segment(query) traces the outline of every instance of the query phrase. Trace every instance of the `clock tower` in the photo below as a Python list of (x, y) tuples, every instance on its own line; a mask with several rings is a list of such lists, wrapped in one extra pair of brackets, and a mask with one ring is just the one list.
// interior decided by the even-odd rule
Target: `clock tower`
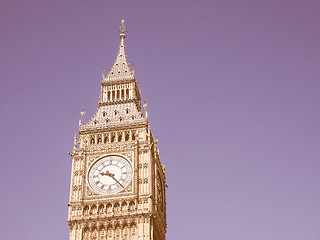
[(68, 220), (70, 228), (70, 240), (165, 240), (166, 228), (166, 188), (165, 169), (160, 160), (157, 144), (158, 140), (153, 137), (147, 117), (146, 104), (143, 104), (144, 114), (141, 109), (141, 99), (140, 90), (135, 78), (134, 67), (128, 64), (125, 47), (126, 28), (123, 21), (119, 29), (120, 35), (120, 47), (115, 61), (111, 69), (107, 74), (103, 68), (99, 105), (96, 112), (88, 122), (83, 122), (84, 110), (81, 111), (82, 118), (79, 123), (79, 132), (74, 135), (74, 149), (69, 153), (72, 158), (72, 163)]

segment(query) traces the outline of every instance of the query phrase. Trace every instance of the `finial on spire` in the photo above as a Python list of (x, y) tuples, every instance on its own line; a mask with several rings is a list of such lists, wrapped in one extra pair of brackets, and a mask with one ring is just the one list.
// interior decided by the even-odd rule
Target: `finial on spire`
[(103, 81), (105, 77), (106, 67), (106, 66), (105, 63), (102, 69), (103, 70), (102, 75), (102, 79)]
[(120, 38), (125, 38), (125, 32), (127, 32), (127, 29), (125, 25), (124, 24), (124, 20), (122, 20), (121, 25), (119, 28)]
[(77, 146), (78, 141), (77, 138), (77, 132), (75, 132), (74, 139), (74, 145), (73, 149), (75, 149)]
[(83, 122), (83, 120), (85, 113), (83, 106), (82, 109), (80, 113), (81, 115), (81, 125)]

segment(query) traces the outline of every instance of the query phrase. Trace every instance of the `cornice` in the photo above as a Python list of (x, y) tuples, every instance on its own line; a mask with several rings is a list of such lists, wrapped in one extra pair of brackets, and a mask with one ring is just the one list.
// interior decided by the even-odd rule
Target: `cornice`
[(126, 100), (121, 100), (113, 101), (103, 102), (99, 102), (99, 107), (110, 105), (115, 105), (127, 103), (136, 103), (134, 104), (139, 105), (139, 103), (140, 99), (130, 99)]
[(85, 134), (96, 133), (105, 132), (116, 131), (125, 130), (129, 130), (137, 128), (140, 128), (148, 125), (148, 123), (145, 119), (141, 119), (141, 120), (131, 123), (123, 123), (110, 124), (107, 126), (102, 125), (98, 125), (93, 127), (89, 126), (81, 126), (79, 129), (79, 133), (80, 135)]

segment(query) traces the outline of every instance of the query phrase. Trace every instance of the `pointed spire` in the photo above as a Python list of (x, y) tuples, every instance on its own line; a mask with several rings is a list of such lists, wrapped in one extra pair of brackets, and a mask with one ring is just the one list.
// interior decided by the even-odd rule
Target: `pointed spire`
[(124, 40), (126, 36), (126, 34), (125, 34), (127, 30), (126, 26), (124, 24), (124, 20), (122, 20), (122, 24), (119, 28), (120, 38), (120, 45), (118, 53), (115, 61), (110, 71), (105, 78), (104, 81), (108, 81), (127, 80), (134, 79), (134, 71), (132, 70), (131, 69), (129, 64), (127, 58), (125, 50), (125, 44)]

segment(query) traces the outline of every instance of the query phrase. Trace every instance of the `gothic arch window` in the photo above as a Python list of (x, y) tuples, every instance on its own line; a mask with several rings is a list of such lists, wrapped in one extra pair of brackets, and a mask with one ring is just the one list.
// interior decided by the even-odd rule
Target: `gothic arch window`
[(126, 89), (126, 98), (129, 99), (129, 89)]
[(125, 110), (126, 114), (129, 114), (129, 109), (128, 108)]
[(133, 201), (131, 203), (130, 201), (129, 208), (130, 211), (134, 211), (135, 209), (135, 204)]
[(135, 133), (136, 132), (132, 131), (132, 140), (135, 140)]
[(115, 203), (114, 208), (115, 212), (119, 212), (120, 210), (120, 204), (119, 203)]
[(85, 206), (84, 209), (84, 214), (86, 215), (90, 214), (90, 211), (88, 206)]
[(90, 138), (90, 142), (91, 146), (93, 144), (95, 144), (95, 138), (96, 137), (92, 136)]
[(115, 99), (115, 91), (113, 89), (112, 94), (112, 101), (116, 100)]
[(108, 91), (107, 98), (108, 101), (110, 101), (111, 97), (110, 91)]
[(93, 205), (91, 208), (91, 212), (92, 214), (96, 214), (97, 213), (97, 209), (96, 205)]
[(98, 143), (102, 143), (102, 139), (100, 134), (98, 137)]
[(111, 133), (111, 142), (112, 144), (115, 140), (115, 133)]
[(117, 100), (121, 99), (120, 98), (120, 90), (117, 90)]
[(127, 211), (128, 210), (128, 206), (126, 202), (125, 202), (121, 204), (122, 211)]
[(131, 119), (134, 120), (135, 118), (134, 114), (133, 116), (132, 114)]
[(119, 132), (118, 135), (118, 141), (119, 143), (122, 139), (122, 133)]
[(129, 132), (126, 132), (125, 135), (125, 141), (128, 141), (129, 139), (129, 135), (130, 137)]
[(109, 123), (110, 121), (110, 119), (108, 117), (105, 121), (107, 122), (105, 123)]
[(121, 121), (123, 121), (123, 117), (121, 115), (119, 119)]
[(107, 204), (106, 209), (107, 213), (112, 213), (112, 206), (109, 202), (109, 204)]
[(107, 114), (104, 110), (102, 114), (103, 116), (104, 118)]
[(125, 98), (124, 97), (124, 89), (122, 89), (121, 92), (121, 99)]
[(105, 206), (101, 205), (99, 207), (99, 213), (102, 214), (104, 213), (104, 207)]
[(104, 137), (104, 143), (105, 143), (109, 142), (109, 138), (108, 134), (105, 134)]
[(118, 115), (118, 111), (116, 109), (114, 112), (115, 117), (116, 116)]

